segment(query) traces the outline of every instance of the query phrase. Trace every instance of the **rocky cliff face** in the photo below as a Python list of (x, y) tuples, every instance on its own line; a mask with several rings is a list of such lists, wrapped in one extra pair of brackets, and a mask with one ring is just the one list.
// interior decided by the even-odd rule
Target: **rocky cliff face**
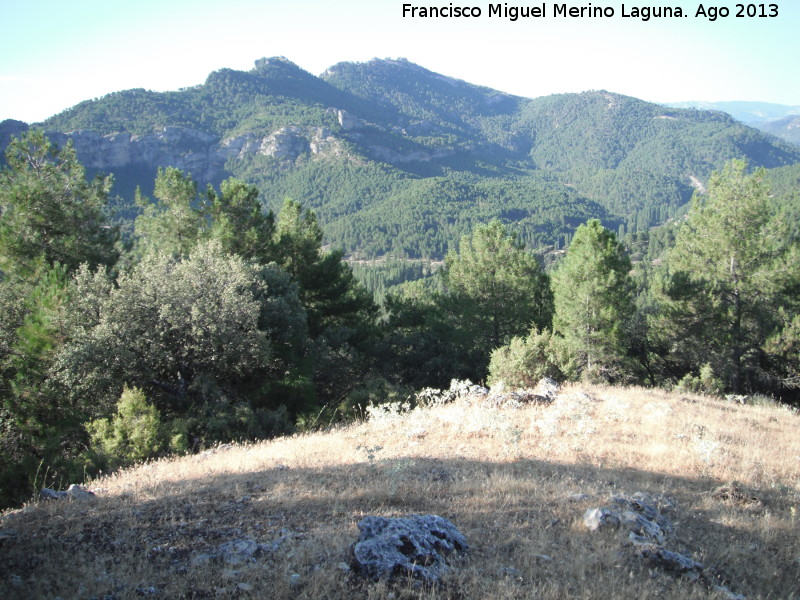
[[(286, 126), (264, 136), (248, 133), (222, 140), (211, 134), (184, 127), (166, 127), (162, 130), (149, 135), (135, 135), (127, 133), (118, 133), (102, 136), (91, 130), (82, 130), (65, 133), (47, 131), (48, 139), (61, 147), (71, 140), (83, 165), (90, 168), (107, 171), (134, 165), (148, 165), (154, 167), (172, 166), (183, 170), (201, 183), (213, 181), (224, 174), (226, 160), (242, 158), (249, 154), (257, 154), (272, 157), (281, 162), (293, 162), (303, 155), (320, 156), (341, 156), (346, 153), (343, 142), (326, 127)], [(26, 124), (16, 121), (0, 122), (0, 142), (5, 147), (12, 137), (20, 135), (29, 128)]]

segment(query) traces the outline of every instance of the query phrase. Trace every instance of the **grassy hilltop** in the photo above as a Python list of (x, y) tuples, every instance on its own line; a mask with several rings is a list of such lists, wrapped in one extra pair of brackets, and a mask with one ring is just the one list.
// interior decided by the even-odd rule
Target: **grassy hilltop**
[[(590, 533), (581, 520), (587, 508), (605, 505), (611, 496), (642, 492), (658, 497), (675, 528), (666, 546), (703, 563), (731, 591), (749, 598), (796, 598), (800, 596), (800, 445), (797, 414), (781, 407), (740, 405), (710, 397), (671, 394), (663, 391), (573, 384), (562, 388), (552, 404), (501, 408), (483, 405), (475, 398), (410, 411), (396, 405), (373, 410), (365, 423), (249, 445), (222, 447), (196, 455), (156, 461), (91, 481), (96, 500), (39, 502), (4, 515), (0, 529), (0, 584), (6, 598), (604, 598), (724, 598), (708, 586), (649, 567), (633, 554), (618, 531)], [(364, 581), (350, 570), (351, 547), (358, 537), (357, 522), (365, 515), (399, 516), (430, 512), (449, 518), (469, 540), (470, 553), (454, 561), (441, 586), (432, 589), (404, 579), (392, 584)], [(233, 564), (207, 558), (222, 543), (249, 538), (269, 548), (250, 561)]]

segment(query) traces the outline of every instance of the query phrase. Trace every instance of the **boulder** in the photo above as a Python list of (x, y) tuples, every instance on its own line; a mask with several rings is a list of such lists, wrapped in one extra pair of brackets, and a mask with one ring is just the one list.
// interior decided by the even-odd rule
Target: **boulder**
[(465, 552), (469, 549), (466, 539), (450, 521), (437, 515), (411, 515), (407, 517), (393, 518), (369, 516), (359, 521), (360, 538), (353, 547), (354, 571), (373, 580), (390, 579), (397, 576), (404, 577), (409, 575), (430, 584), (438, 583), (440, 577), (447, 569), (446, 557), (456, 552)]

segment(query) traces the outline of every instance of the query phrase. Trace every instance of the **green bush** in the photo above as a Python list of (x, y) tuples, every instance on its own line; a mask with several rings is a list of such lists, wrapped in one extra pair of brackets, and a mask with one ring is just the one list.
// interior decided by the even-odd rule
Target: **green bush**
[(679, 391), (713, 395), (720, 395), (724, 389), (724, 385), (716, 376), (711, 365), (707, 363), (701, 367), (698, 377), (688, 372), (677, 384), (675, 389)]
[(201, 413), (205, 415), (197, 424), (196, 434), (204, 446), (210, 446), (217, 442), (242, 441), (272, 438), (281, 435), (293, 433), (294, 429), (291, 419), (285, 406), (281, 406), (274, 410), (263, 408), (254, 409), (245, 402), (216, 406), (205, 405)]
[(87, 423), (86, 428), (90, 437), (92, 450), (102, 462), (111, 467), (121, 466), (155, 457), (163, 451), (165, 446), (162, 434), (161, 417), (156, 407), (148, 403), (144, 394), (139, 388), (128, 388), (126, 385), (117, 404), (117, 412), (111, 419), (101, 418)]
[(546, 329), (540, 332), (534, 327), (526, 338), (514, 337), (508, 345), (498, 348), (492, 352), (489, 368), (488, 384), (491, 388), (502, 382), (506, 387), (515, 388), (534, 387), (544, 376), (559, 380), (568, 379), (575, 369), (561, 338)]
[(365, 417), (367, 406), (407, 401), (411, 394), (410, 390), (394, 384), (381, 377), (373, 377), (365, 380), (363, 384), (351, 391), (339, 406), (338, 411), (345, 420), (352, 420)]

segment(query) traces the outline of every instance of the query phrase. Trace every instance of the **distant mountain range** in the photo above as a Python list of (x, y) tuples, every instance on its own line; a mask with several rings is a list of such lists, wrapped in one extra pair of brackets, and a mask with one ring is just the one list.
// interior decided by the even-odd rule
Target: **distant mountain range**
[(669, 105), (678, 108), (694, 108), (706, 110), (716, 110), (726, 112), (741, 122), (777, 136), (787, 141), (800, 145), (800, 105), (794, 106), (771, 103), (742, 101), (716, 102), (689, 101), (671, 104)]
[[(523, 98), (441, 75), (402, 59), (337, 64), (316, 78), (284, 58), (259, 59), (249, 72), (225, 69), (211, 73), (204, 84), (174, 92), (128, 90), (81, 103), (39, 124), (58, 144), (72, 139), (84, 164), (93, 171), (114, 172), (117, 193), (129, 201), (136, 186), (151, 192), (157, 168), (173, 164), (204, 183), (216, 184), (231, 174), (258, 185), (266, 206), (276, 209), (287, 195), (317, 211), (329, 242), (356, 256), (373, 257), (385, 255), (439, 258), (477, 223), (497, 218), (509, 224), (527, 244), (537, 247), (562, 247), (576, 226), (588, 218), (600, 218), (607, 226), (623, 232), (645, 229), (681, 214), (695, 189), (702, 189), (710, 173), (731, 158), (745, 158), (754, 166), (791, 169), (800, 162), (800, 148), (742, 123), (724, 112), (662, 106), (605, 91)], [(18, 121), (0, 122), (0, 145), (29, 126)]]

